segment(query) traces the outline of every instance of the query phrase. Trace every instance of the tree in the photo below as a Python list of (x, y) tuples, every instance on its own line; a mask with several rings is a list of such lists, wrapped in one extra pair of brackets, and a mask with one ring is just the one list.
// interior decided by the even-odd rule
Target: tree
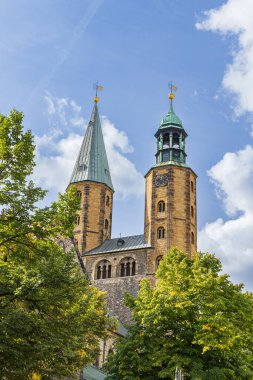
[(71, 375), (88, 363), (93, 361), (97, 351), (99, 339), (105, 336), (105, 332), (110, 322), (107, 317), (104, 295), (91, 286), (74, 258), (73, 250), (67, 250), (57, 243), (64, 238), (73, 236), (74, 218), (79, 203), (76, 194), (76, 190), (72, 188), (49, 207), (38, 209), (37, 202), (44, 198), (45, 192), (28, 179), (34, 167), (34, 150), (33, 139), (30, 131), (24, 132), (22, 126), (23, 114), (14, 110), (8, 116), (0, 115), (0, 294), (0, 379), (24, 379), (40, 377), (44, 379), (60, 378)]
[(134, 323), (129, 329), (128, 336), (117, 344), (115, 353), (109, 357), (106, 367), (108, 373), (107, 380), (120, 379), (125, 380), (136, 379), (174, 379), (176, 366), (184, 371), (184, 378), (198, 380), (249, 379), (253, 379), (253, 297), (251, 293), (242, 291), (243, 285), (236, 285), (229, 281), (229, 276), (225, 274), (219, 274), (222, 268), (219, 260), (213, 255), (206, 253), (198, 253), (190, 260), (186, 254), (173, 248), (161, 262), (156, 274), (157, 281), (153, 289), (145, 278), (141, 283), (137, 299), (127, 296), (127, 303), (133, 314)]

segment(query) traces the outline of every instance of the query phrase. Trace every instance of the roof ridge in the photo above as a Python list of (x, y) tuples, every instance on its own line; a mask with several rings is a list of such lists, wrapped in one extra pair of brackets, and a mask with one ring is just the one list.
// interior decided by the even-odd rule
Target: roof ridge
[(116, 240), (121, 238), (122, 239), (134, 237), (144, 236), (144, 234), (138, 234), (136, 235), (130, 235), (126, 236), (114, 237), (110, 239), (106, 239), (109, 240)]
[[(104, 253), (115, 252), (131, 250), (147, 248), (151, 248), (151, 245), (145, 241), (145, 239), (144, 234), (140, 234), (138, 235), (132, 235), (124, 237), (121, 237), (110, 239), (105, 240), (102, 244), (84, 253), (83, 256), (88, 255)], [(124, 241), (125, 243), (126, 244), (119, 245), (117, 244), (120, 239)]]

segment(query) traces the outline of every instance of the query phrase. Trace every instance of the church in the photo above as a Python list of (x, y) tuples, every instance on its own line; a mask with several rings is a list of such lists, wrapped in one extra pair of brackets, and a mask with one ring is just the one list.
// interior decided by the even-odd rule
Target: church
[(129, 311), (124, 304), (124, 292), (137, 296), (139, 282), (144, 278), (148, 278), (152, 282), (155, 278), (155, 272), (163, 255), (173, 246), (187, 252), (190, 257), (197, 249), (196, 196), (196, 174), (187, 164), (186, 144), (187, 134), (181, 120), (174, 111), (174, 95), (172, 91), (169, 95), (169, 104), (168, 111), (161, 121), (154, 136), (156, 140), (154, 144), (154, 164), (145, 175), (145, 203), (144, 230), (142, 235), (127, 236), (118, 238), (111, 238), (111, 233), (113, 217), (113, 199), (114, 191), (100, 121), (98, 106), (99, 97), (94, 97), (94, 105), (91, 116), (74, 168), (69, 185), (75, 185), (80, 199), (80, 210), (76, 216), (75, 237), (84, 262), (87, 274), (94, 286), (101, 290), (106, 291), (108, 308), (112, 314), (123, 324), (130, 322), (131, 316)]

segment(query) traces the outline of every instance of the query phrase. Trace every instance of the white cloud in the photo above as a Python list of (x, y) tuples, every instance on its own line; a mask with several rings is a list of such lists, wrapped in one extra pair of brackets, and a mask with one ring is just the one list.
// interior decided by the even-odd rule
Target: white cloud
[[(232, 277), (238, 281), (247, 282), (253, 289), (253, 281), (252, 277), (253, 265), (253, 147), (247, 146), (243, 149), (234, 153), (226, 153), (221, 161), (211, 168), (208, 173), (216, 188), (216, 192), (223, 204), (228, 220), (219, 219), (206, 225), (199, 233), (199, 248), (205, 251), (211, 251), (221, 257), (224, 266), (224, 270), (232, 274)], [(235, 114), (239, 116), (246, 112), (253, 113), (253, 99), (252, 95), (253, 79), (253, 0), (227, 0), (221, 7), (204, 12), (203, 21), (196, 23), (197, 29), (210, 31), (218, 33), (225, 37), (234, 37), (230, 40), (232, 49), (231, 60), (225, 70), (222, 82), (223, 90), (233, 95), (233, 100), (235, 104)], [(253, 127), (251, 134), (253, 138)]]
[(229, 0), (223, 5), (216, 9), (212, 9), (204, 13), (204, 17), (203, 21), (197, 23), (196, 28), (204, 30), (208, 30), (222, 34), (224, 36), (236, 36), (237, 42), (233, 49), (232, 56), (232, 62), (228, 64), (223, 78), (223, 88), (230, 93), (236, 95), (234, 99), (236, 104), (235, 111), (237, 115), (239, 115), (245, 112), (253, 112), (253, 99), (252, 95), (253, 79), (253, 0)]
[[(70, 133), (66, 138), (57, 139), (49, 135), (44, 135), (41, 137), (36, 136), (36, 141), (39, 141), (36, 151), (36, 165), (33, 177), (36, 183), (47, 189), (62, 192), (65, 190), (69, 182), (72, 170), (82, 142), (82, 135)], [(50, 145), (52, 154), (43, 154), (41, 149), (45, 144)]]
[[(81, 126), (85, 121), (80, 117), (81, 107), (72, 100), (65, 98), (57, 98), (47, 93), (45, 98), (47, 102), (47, 112), (50, 117), (54, 115), (56, 125), (61, 125), (61, 131), (57, 128), (48, 133), (41, 136), (36, 136), (35, 139), (37, 150), (36, 160), (37, 164), (34, 174), (35, 181), (40, 185), (54, 191), (64, 191), (69, 182), (74, 165), (78, 155), (83, 138), (83, 134), (69, 132), (68, 126), (71, 124)], [(124, 132), (119, 130), (105, 117), (101, 117), (101, 121), (105, 144), (116, 198), (125, 198), (132, 195), (136, 196), (144, 194), (144, 180), (143, 176), (136, 168), (126, 155), (133, 152), (133, 148), (130, 144), (127, 136)], [(73, 122), (73, 112), (76, 118)]]
[(234, 153), (226, 153), (221, 161), (211, 168), (208, 173), (212, 180), (215, 184), (218, 194), (222, 201), (227, 215), (235, 217), (226, 221), (219, 219), (211, 223), (207, 223), (205, 227), (200, 231), (198, 236), (199, 248), (203, 251), (208, 251), (213, 252), (221, 258), (223, 263), (225, 272), (231, 273), (237, 280), (243, 281), (247, 280), (253, 287), (252, 276), (246, 279), (248, 271), (253, 271), (253, 171), (253, 148), (247, 145), (244, 149)]
[(47, 105), (47, 113), (51, 124), (58, 124), (58, 122), (61, 126), (65, 126), (72, 127), (70, 126), (78, 127), (82, 127), (85, 125), (85, 121), (81, 114), (82, 109), (75, 101), (68, 98), (63, 98), (65, 97), (59, 98), (54, 96), (47, 91), (44, 97)]
[(116, 192), (116, 196), (124, 198), (129, 195), (142, 195), (144, 192), (144, 179), (142, 174), (138, 172), (135, 166), (124, 154), (133, 152), (133, 147), (129, 143), (127, 135), (123, 132), (116, 129), (114, 125), (106, 118), (102, 118), (102, 127), (106, 149), (113, 183)]

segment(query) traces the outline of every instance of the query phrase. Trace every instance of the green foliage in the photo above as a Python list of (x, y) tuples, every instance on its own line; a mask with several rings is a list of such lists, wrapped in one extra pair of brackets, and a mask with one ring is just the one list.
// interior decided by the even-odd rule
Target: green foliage
[(41, 375), (43, 379), (60, 378), (71, 375), (88, 363), (93, 361), (98, 349), (98, 340), (105, 335), (106, 328), (110, 322), (107, 317), (104, 295), (90, 285), (74, 259), (74, 252), (70, 251), (65, 252), (57, 242), (63, 237), (73, 238), (74, 217), (79, 204), (74, 187), (65, 194), (59, 196), (59, 201), (44, 209), (38, 209), (35, 204), (44, 197), (46, 192), (35, 186), (33, 182), (26, 179), (31, 175), (34, 165), (34, 147), (31, 132), (23, 132), (22, 124), (23, 114), (13, 110), (9, 117), (0, 114), (0, 287), (0, 379), (28, 379), (35, 373)]
[(115, 354), (111, 355), (106, 367), (109, 374), (107, 380), (154, 379), (174, 379), (176, 366), (184, 370), (185, 379), (203, 380), (248, 379), (253, 379), (253, 297), (251, 293), (241, 291), (244, 286), (232, 284), (226, 274), (220, 274), (221, 268), (221, 263), (215, 256), (207, 253), (198, 253), (190, 260), (186, 254), (173, 248), (158, 266), (156, 285), (152, 288), (146, 279), (141, 282), (139, 294), (136, 300), (128, 295), (127, 302), (134, 314), (134, 324), (129, 328), (129, 332), (126, 338), (118, 343)]

